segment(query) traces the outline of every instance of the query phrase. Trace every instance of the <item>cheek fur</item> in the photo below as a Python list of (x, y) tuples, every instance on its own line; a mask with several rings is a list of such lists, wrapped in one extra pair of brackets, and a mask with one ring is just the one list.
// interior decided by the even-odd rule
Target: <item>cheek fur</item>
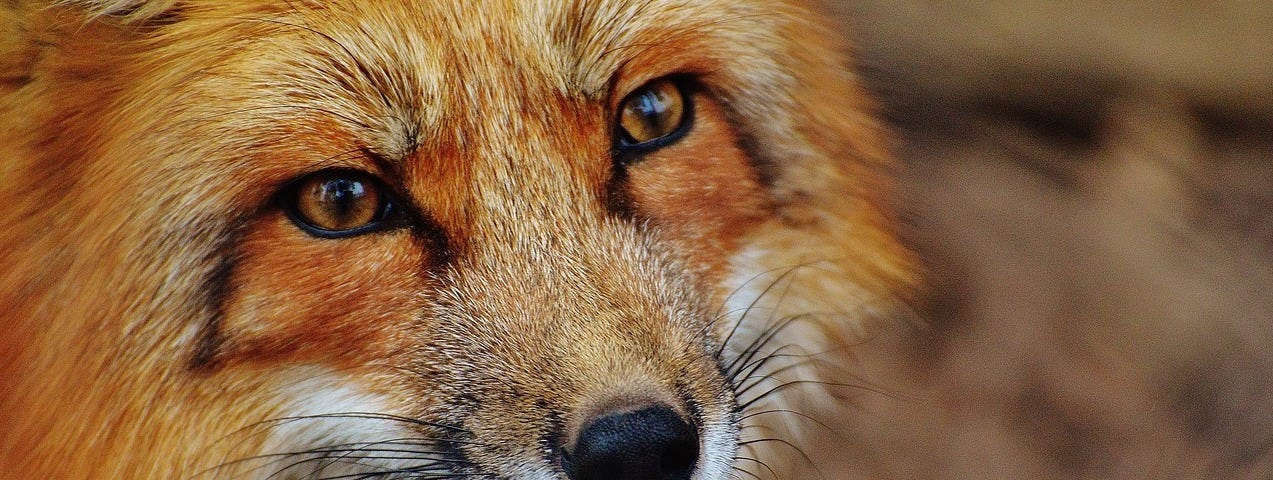
[(724, 260), (737, 249), (743, 236), (769, 215), (767, 196), (751, 160), (743, 149), (738, 146), (738, 139), (727, 122), (720, 106), (701, 95), (696, 95), (696, 116), (692, 131), (678, 143), (650, 153), (639, 162), (629, 167), (629, 190), (631, 199), (640, 215), (651, 219), (673, 236), (681, 240), (694, 260), (709, 267), (716, 276), (725, 268)]
[(274, 212), (257, 222), (237, 248), (230, 285), (234, 285), (223, 306), (221, 356), (259, 360), (280, 358), (293, 361), (360, 362), (384, 356), (394, 349), (392, 333), (415, 319), (422, 308), (427, 253), (408, 231), (398, 230), (344, 239), (323, 239), (307, 236), (280, 214)]

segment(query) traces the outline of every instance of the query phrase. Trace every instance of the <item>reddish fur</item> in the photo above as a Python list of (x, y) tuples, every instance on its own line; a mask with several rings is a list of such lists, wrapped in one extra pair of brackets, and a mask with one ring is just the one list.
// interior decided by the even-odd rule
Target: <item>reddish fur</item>
[(659, 220), (692, 250), (691, 254), (713, 270), (713, 278), (718, 282), (728, 266), (727, 260), (737, 249), (742, 238), (768, 215), (772, 207), (766, 198), (755, 169), (739, 146), (740, 139), (730, 129), (719, 106), (706, 97), (697, 96), (695, 109), (698, 116), (691, 140), (654, 152), (630, 169), (633, 201), (643, 213)]
[[(0, 8), (0, 201), (0, 266), (0, 376), (4, 385), (0, 414), (0, 471), (9, 478), (161, 478), (202, 474), (271, 473), (225, 461), (322, 443), (350, 429), (272, 433), (269, 422), (349, 390), (380, 412), (440, 422), (462, 422), (477, 441), (462, 448), (466, 457), (499, 475), (527, 475), (554, 423), (576, 428), (603, 409), (660, 400), (691, 416), (683, 394), (720, 424), (734, 406), (713, 354), (734, 320), (715, 318), (729, 294), (748, 291), (747, 280), (813, 262), (780, 303), (757, 302), (775, 317), (811, 312), (834, 314), (794, 329), (781, 341), (810, 346), (854, 341), (876, 313), (886, 314), (911, 280), (909, 255), (892, 236), (886, 150), (861, 89), (841, 70), (840, 49), (805, 7), (783, 3), (565, 2), (543, 11), (518, 2), (490, 2), (473, 11), (469, 2), (185, 2), (19, 2)], [(313, 238), (295, 226), (276, 205), (277, 191), (301, 175), (334, 166), (378, 175), (436, 225), (438, 232), (405, 229), (339, 240)], [(630, 219), (610, 210), (612, 110), (623, 97), (650, 80), (673, 74), (696, 77), (694, 126), (689, 135), (629, 166)], [(727, 356), (744, 346), (755, 325), (730, 340)], [(772, 467), (796, 461), (774, 450)], [(612, 6), (628, 17), (607, 22)], [(413, 425), (410, 435), (439, 434)]]

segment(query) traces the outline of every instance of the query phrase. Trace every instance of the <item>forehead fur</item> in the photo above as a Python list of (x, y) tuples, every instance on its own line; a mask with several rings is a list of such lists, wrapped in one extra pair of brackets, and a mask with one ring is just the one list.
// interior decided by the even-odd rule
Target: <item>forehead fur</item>
[[(481, 136), (485, 122), (473, 122), (466, 114), (480, 110), (485, 118), (516, 119), (528, 117), (524, 112), (562, 98), (603, 104), (653, 78), (673, 73), (698, 75), (730, 102), (743, 93), (782, 104), (793, 75), (778, 66), (797, 57), (786, 39), (795, 31), (817, 27), (795, 23), (794, 6), (764, 2), (732, 2), (676, 0), (556, 0), (538, 1), (328, 2), (188, 2), (173, 8), (180, 20), (153, 39), (161, 47), (156, 58), (196, 59), (190, 75), (234, 76), (269, 87), (256, 90), (285, 97), (272, 99), (225, 99), (224, 104), (287, 103), (299, 108), (309, 102), (311, 117), (321, 113), (350, 131), (375, 132), (388, 157), (406, 153), (422, 140), (462, 130)], [(231, 72), (217, 71), (217, 62), (231, 59)], [(158, 6), (133, 4), (135, 11), (154, 11)], [(181, 44), (186, 38), (203, 38), (199, 45)]]
[[(167, 14), (235, 22), (281, 22), (274, 25), (284, 27), (289, 19), (305, 20), (292, 27), (315, 29), (314, 34), (335, 33), (321, 30), (323, 20), (359, 19), (358, 23), (340, 22), (353, 27), (349, 40), (362, 40), (381, 47), (406, 48), (402, 53), (428, 56), (429, 52), (409, 51), (417, 41), (427, 38), (430, 46), (451, 45), (457, 52), (432, 52), (432, 56), (469, 52), (450, 57), (459, 60), (494, 53), (507, 59), (534, 60), (527, 64), (554, 67), (536, 73), (549, 75), (557, 86), (595, 93), (603, 89), (609, 77), (633, 57), (659, 47), (679, 46), (678, 51), (687, 50), (685, 40), (702, 47), (719, 49), (742, 45), (760, 50), (763, 39), (771, 40), (804, 12), (782, 1), (742, 2), (671, 0), (550, 0), (531, 2), (500, 0), (407, 2), (307, 1), (271, 2), (202, 2), (103, 0), (59, 2), (89, 8), (94, 14), (115, 16), (136, 21)], [(695, 40), (705, 37), (716, 37), (709, 45)]]

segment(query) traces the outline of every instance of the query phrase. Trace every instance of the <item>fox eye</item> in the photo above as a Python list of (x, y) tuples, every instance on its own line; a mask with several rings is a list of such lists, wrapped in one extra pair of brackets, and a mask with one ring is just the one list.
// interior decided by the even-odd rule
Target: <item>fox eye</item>
[(626, 97), (620, 107), (619, 124), (620, 146), (629, 147), (656, 147), (676, 139), (684, 130), (689, 104), (678, 85), (669, 79), (659, 79), (646, 84)]
[(334, 238), (356, 235), (376, 229), (382, 225), (392, 208), (380, 185), (368, 175), (359, 172), (339, 170), (320, 172), (303, 177), (283, 192), (282, 206), (294, 223), (308, 233), (322, 238)]

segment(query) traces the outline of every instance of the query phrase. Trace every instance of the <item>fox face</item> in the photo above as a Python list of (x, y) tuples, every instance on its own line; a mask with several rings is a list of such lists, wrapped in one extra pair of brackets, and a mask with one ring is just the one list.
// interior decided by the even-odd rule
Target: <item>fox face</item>
[(756, 475), (791, 478), (783, 462), (801, 463), (801, 429), (780, 413), (839, 415), (834, 395), (803, 383), (835, 384), (834, 359), (809, 359), (862, 338), (872, 322), (885, 319), (911, 280), (909, 255), (893, 238), (886, 149), (867, 100), (844, 65), (842, 45), (807, 5), (782, 1), (555, 1), (521, 2), (17, 2), (0, 9), (8, 37), (0, 45), (5, 201), (0, 304), (7, 331), (0, 335), (5, 410), (25, 413), (0, 420), (4, 469), (22, 478), (325, 478), (720, 479)]

